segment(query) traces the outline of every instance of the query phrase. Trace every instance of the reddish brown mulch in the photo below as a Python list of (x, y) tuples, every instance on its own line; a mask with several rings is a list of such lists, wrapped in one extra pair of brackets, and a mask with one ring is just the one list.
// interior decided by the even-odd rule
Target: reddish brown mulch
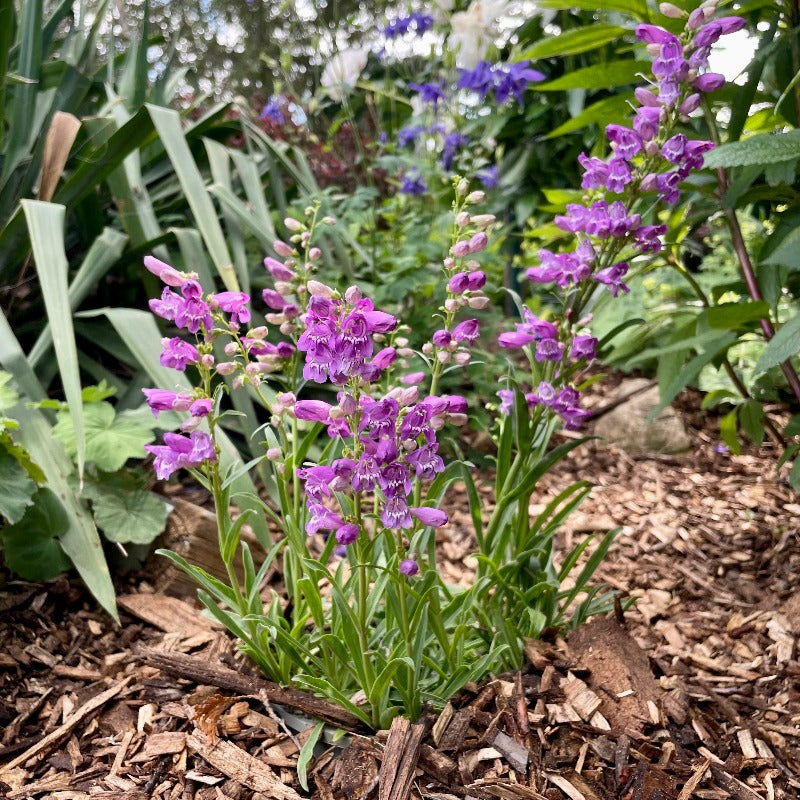
[[(332, 798), (543, 798), (654, 800), (791, 798), (800, 796), (800, 667), (796, 640), (800, 631), (800, 534), (796, 520), (800, 501), (774, 473), (770, 448), (735, 456), (716, 453), (714, 432), (689, 399), (683, 409), (695, 450), (685, 458), (634, 458), (591, 442), (578, 450), (547, 478), (537, 504), (571, 480), (588, 477), (599, 487), (563, 529), (561, 547), (569, 547), (589, 533), (623, 525), (600, 577), (639, 601), (622, 620), (598, 619), (554, 642), (529, 644), (527, 669), (471, 688), (436, 716), (411, 725), (402, 720), (374, 736), (358, 731), (334, 745), (321, 745), (308, 773), (308, 792), (297, 782), (297, 755), (314, 726), (303, 715), (286, 709), (309, 701), (251, 675), (228, 638), (199, 616), (187, 600), (164, 597), (143, 581), (121, 599), (123, 626), (117, 629), (66, 580), (47, 587), (8, 583), (0, 594), (0, 798), (74, 798), (238, 800), (305, 797)], [(466, 529), (455, 525), (442, 545), (445, 575), (461, 579), (470, 569)], [(339, 713), (319, 705), (305, 710), (320, 715)]]

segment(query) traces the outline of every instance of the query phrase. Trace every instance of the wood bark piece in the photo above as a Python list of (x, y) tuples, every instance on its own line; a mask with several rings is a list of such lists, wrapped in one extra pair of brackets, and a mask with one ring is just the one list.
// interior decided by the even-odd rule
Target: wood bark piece
[(211, 621), (203, 617), (195, 606), (176, 598), (161, 594), (136, 593), (118, 597), (117, 603), (126, 611), (165, 632), (181, 634), (185, 637), (205, 633), (211, 633), (215, 626)]
[(426, 726), (422, 724), (412, 725), (405, 717), (396, 717), (391, 724), (389, 736), (385, 746), (379, 777), (379, 800), (406, 800), (409, 796), (412, 780), (419, 756), (420, 746), (426, 731)]
[(258, 792), (262, 792), (275, 800), (301, 800), (300, 795), (294, 790), (283, 783), (270, 768), (234, 744), (225, 740), (218, 740), (212, 744), (207, 743), (201, 736), (188, 735), (185, 740), (189, 750), (196, 753), (212, 766), (229, 777)]
[(82, 720), (115, 696), (132, 681), (133, 677), (129, 676), (105, 691), (92, 698), (77, 709), (58, 727), (34, 745), (7, 764), (2, 771), (9, 771), (24, 764), (30, 759), (50, 752), (77, 727)]
[(729, 774), (720, 766), (712, 762), (710, 766), (713, 778), (717, 784), (737, 800), (764, 800), (759, 794), (745, 784)]
[(333, 703), (301, 691), (289, 688), (284, 688), (273, 682), (263, 678), (245, 675), (230, 669), (214, 666), (201, 658), (178, 653), (147, 649), (140, 652), (140, 656), (147, 664), (169, 673), (196, 681), (201, 684), (213, 686), (243, 695), (257, 696), (262, 692), (268, 697), (269, 701), (295, 709), (328, 723), (352, 731), (362, 731), (367, 728), (361, 720)]

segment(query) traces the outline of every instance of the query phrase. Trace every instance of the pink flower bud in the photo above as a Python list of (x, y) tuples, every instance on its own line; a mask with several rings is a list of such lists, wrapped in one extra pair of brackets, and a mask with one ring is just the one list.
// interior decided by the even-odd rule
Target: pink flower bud
[(661, 2), (659, 5), (659, 9), (660, 13), (669, 18), (676, 19), (680, 19), (684, 16), (684, 12), (680, 8), (673, 4), (668, 2)]
[(264, 259), (264, 265), (275, 280), (289, 281), (295, 278), (296, 274), (284, 264), (269, 256)]
[[(290, 282), (284, 281), (276, 281), (274, 285), (275, 291), (279, 296), (284, 297), (290, 296), (293, 292), (294, 288)], [(269, 290), (264, 290), (265, 292)], [(263, 297), (263, 291), (262, 294)]]
[(231, 374), (236, 371), (237, 365), (233, 362), (221, 362), (216, 365), (216, 371), (219, 375), (226, 376)]
[(488, 245), (488, 235), (482, 231), (473, 235), (469, 242), (469, 249), (470, 253), (477, 253), (482, 251)]
[(407, 385), (411, 386), (415, 386), (419, 385), (423, 380), (424, 382), (426, 376), (425, 373), (420, 371), (418, 372), (410, 373), (400, 378), (401, 382)]
[(332, 226), (336, 224), (336, 219), (332, 216), (329, 215), (322, 218), (322, 223), (328, 225), (328, 226)]
[(688, 96), (679, 107), (680, 114), (689, 115), (698, 108), (701, 102), (701, 96), (699, 93), (695, 93)]
[(639, 87), (634, 90), (635, 97), (643, 106), (650, 107), (658, 107), (660, 104), (658, 98), (650, 91), (642, 87)]
[(401, 407), (405, 407), (413, 404), (417, 402), (419, 397), (419, 387), (415, 385), (402, 389), (397, 398), (398, 402)]
[(484, 229), (493, 224), (496, 220), (495, 215), (491, 214), (474, 215), (471, 220), (473, 225), (480, 229)]
[(213, 368), (215, 361), (213, 354), (207, 353), (200, 356), (200, 364), (207, 368)]
[(445, 310), (451, 313), (453, 313), (458, 310), (458, 304), (456, 298), (448, 298), (444, 304)]
[(274, 462), (282, 458), (282, 453), (280, 448), (275, 447), (269, 448), (266, 452), (267, 459)]
[(457, 214), (455, 219), (456, 225), (461, 228), (465, 227), (470, 224), (471, 219), (470, 214), (466, 211), (462, 211)]
[(485, 192), (480, 190), (476, 190), (467, 195), (466, 200), (467, 204), (480, 204), (484, 202), (486, 197)]
[(454, 245), (452, 250), (453, 254), (456, 258), (462, 258), (470, 253), (470, 246), (468, 241), (459, 241)]
[(460, 366), (465, 366), (470, 363), (471, 359), (471, 354), (467, 351), (460, 351), (455, 354), (454, 359), (456, 363)]
[(488, 307), (490, 303), (490, 299), (485, 295), (481, 294), (469, 298), (468, 304), (471, 309), (478, 310), (483, 310)]
[(354, 306), (362, 300), (363, 294), (360, 288), (356, 286), (351, 286), (346, 290), (345, 295), (345, 300), (349, 305)]
[(457, 413), (453, 413), (448, 415), (448, 422), (453, 425), (458, 426), (462, 426), (466, 424), (468, 420), (467, 414)]
[(286, 228), (290, 231), (294, 233), (300, 232), (305, 230), (305, 226), (300, 221), (289, 217), (284, 220), (284, 224)]
[(169, 286), (178, 287), (182, 285), (186, 280), (187, 277), (171, 266), (160, 260), (149, 255), (144, 257), (144, 264), (145, 268), (160, 279), (164, 283)]
[(239, 375), (232, 381), (232, 389), (237, 390), (243, 387), (245, 382), (245, 378), (243, 375)]
[(451, 355), (448, 351), (440, 350), (436, 354), (439, 362), (443, 364), (447, 364), (451, 359)]
[(285, 314), (281, 313), (269, 313), (265, 315), (266, 321), (270, 324), (279, 326), (285, 322), (286, 318)]
[(444, 259), (443, 263), (446, 269), (450, 270), (454, 268), (455, 264), (454, 260), (453, 258), (448, 256)]
[(323, 297), (328, 299), (332, 299), (337, 296), (335, 290), (325, 284), (315, 280), (310, 280), (307, 284), (308, 291), (312, 296)]
[(427, 355), (431, 355), (433, 351), (433, 345), (429, 342), (427, 342), (423, 344), (422, 349), (423, 354)]
[(297, 419), (319, 422), (327, 422), (330, 418), (331, 405), (322, 401), (314, 400), (300, 400), (295, 403), (294, 408), (294, 413)]
[(411, 507), (409, 512), (426, 526), (435, 527), (440, 527), (444, 525), (448, 522), (448, 515), (439, 509), (424, 507)]
[(287, 244), (281, 240), (276, 240), (273, 244), (273, 248), (277, 254), (285, 258), (293, 257), (294, 253), (294, 249)]

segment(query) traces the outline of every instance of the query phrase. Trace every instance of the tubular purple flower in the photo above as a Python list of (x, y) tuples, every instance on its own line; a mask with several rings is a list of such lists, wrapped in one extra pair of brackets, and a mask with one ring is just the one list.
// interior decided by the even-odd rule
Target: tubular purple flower
[(331, 405), (322, 401), (314, 400), (301, 400), (296, 402), (293, 408), (296, 418), (309, 421), (325, 423), (330, 422), (330, 415)]
[(609, 124), (606, 128), (606, 133), (609, 139), (615, 146), (615, 152), (618, 157), (629, 160), (641, 151), (643, 144), (641, 136), (635, 131), (623, 126), (614, 124)]
[(452, 340), (452, 336), (450, 332), (445, 329), (440, 329), (435, 331), (431, 340), (436, 347), (447, 347)]
[(402, 495), (397, 495), (388, 498), (381, 515), (381, 520), (384, 526), (391, 529), (408, 528), (412, 527), (413, 522), (407, 501)]
[(480, 324), (478, 320), (474, 318), (463, 321), (453, 329), (453, 339), (457, 342), (465, 342), (471, 345), (476, 342), (480, 334)]
[(468, 241), (459, 241), (453, 246), (452, 250), (454, 257), (459, 258), (464, 257), (470, 253), (470, 245)]
[(649, 24), (639, 24), (635, 30), (635, 35), (642, 41), (648, 44), (658, 44), (663, 45), (672, 42), (679, 42), (676, 36), (665, 29), (655, 25)]
[(141, 390), (146, 398), (147, 403), (156, 418), (161, 411), (188, 411), (193, 401), (192, 395), (172, 392), (173, 391), (158, 389), (148, 389), (146, 388)]
[(374, 357), (371, 363), (380, 369), (385, 369), (391, 365), (396, 360), (397, 356), (396, 348), (392, 347), (387, 347), (380, 350)]
[(725, 77), (718, 73), (709, 72), (699, 76), (695, 80), (693, 86), (700, 92), (706, 93), (715, 91), (721, 88), (725, 83)]
[(629, 292), (629, 289), (622, 279), (628, 270), (628, 264), (624, 262), (620, 262), (612, 266), (599, 271), (594, 276), (595, 280), (608, 286), (614, 297), (617, 297), (620, 290), (625, 293)]
[(354, 543), (360, 534), (360, 530), (358, 526), (354, 524), (346, 524), (337, 530), (335, 535), (337, 543), (342, 546), (346, 546)]
[(469, 241), (469, 253), (477, 253), (482, 251), (488, 245), (488, 237), (486, 233), (481, 231), (474, 234)]
[(290, 281), (296, 278), (296, 274), (284, 264), (269, 256), (264, 258), (264, 264), (274, 279), (282, 281)]
[(590, 361), (595, 358), (598, 341), (596, 337), (585, 335), (579, 335), (573, 339), (570, 351), (570, 357), (576, 359), (584, 358)]
[(193, 403), (189, 408), (189, 412), (192, 417), (196, 417), (198, 418), (207, 416), (210, 414), (212, 407), (212, 402), (211, 398), (200, 398)]
[(455, 294), (461, 294), (469, 288), (469, 276), (467, 272), (462, 271), (454, 274), (450, 279), (448, 283), (448, 289)]
[(413, 559), (405, 559), (400, 561), (398, 568), (400, 573), (408, 577), (412, 577), (419, 572), (419, 564)]
[(401, 383), (411, 386), (411, 385), (415, 386), (421, 384), (425, 379), (427, 373), (420, 371), (407, 374), (400, 379)]
[(188, 364), (194, 364), (199, 362), (200, 357), (199, 352), (196, 347), (185, 341), (177, 337), (168, 338), (162, 339), (162, 352), (160, 358), (160, 363), (164, 366), (184, 372)]
[(428, 507), (411, 507), (409, 510), (411, 514), (426, 526), (438, 528), (443, 526), (448, 523), (449, 517), (443, 510)]
[(513, 347), (525, 347), (525, 345), (536, 341), (536, 337), (530, 334), (518, 330), (516, 331), (507, 331), (500, 334), (497, 338), (497, 343), (502, 347), (510, 348)]
[(231, 314), (231, 321), (236, 325), (241, 324), (245, 324), (250, 321), (251, 315), (248, 306), (250, 299), (249, 295), (243, 292), (233, 292), (228, 291), (217, 293), (214, 297), (214, 301), (221, 310)]
[(149, 255), (144, 257), (144, 264), (145, 268), (169, 286), (176, 287), (180, 287), (186, 279), (186, 275), (181, 273), (173, 267), (158, 259)]

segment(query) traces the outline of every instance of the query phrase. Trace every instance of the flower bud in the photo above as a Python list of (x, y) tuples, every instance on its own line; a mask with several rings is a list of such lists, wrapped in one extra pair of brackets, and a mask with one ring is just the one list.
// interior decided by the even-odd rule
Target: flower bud
[(219, 375), (226, 376), (231, 374), (236, 371), (237, 365), (233, 362), (221, 362), (216, 365), (216, 371)]
[(496, 216), (492, 214), (482, 214), (473, 216), (471, 220), (473, 225), (480, 229), (484, 229), (493, 224), (496, 220)]
[(275, 447), (269, 448), (266, 452), (267, 459), (274, 462), (282, 458), (282, 454), (280, 448)]
[(467, 415), (462, 413), (451, 413), (447, 415), (447, 421), (451, 424), (457, 426), (462, 426), (467, 423), (468, 419)]
[(443, 263), (445, 268), (449, 270), (453, 269), (455, 265), (455, 262), (453, 258), (448, 256), (449, 257), (445, 258)]
[(446, 311), (453, 313), (458, 310), (458, 304), (456, 298), (448, 298), (444, 304)]
[(436, 355), (440, 363), (445, 364), (449, 363), (451, 359), (451, 354), (447, 351), (443, 350), (439, 350)]
[(239, 349), (237, 342), (229, 342), (224, 346), (224, 351), (227, 356), (232, 357), (236, 355)]
[(469, 181), (462, 178), (456, 186), (456, 192), (457, 196), (463, 197), (467, 195), (469, 191)]
[(419, 387), (415, 385), (402, 389), (397, 399), (400, 406), (405, 407), (413, 404), (417, 402), (419, 398)]
[(276, 400), (279, 405), (286, 408), (294, 406), (297, 403), (295, 394), (291, 392), (285, 392), (277, 395)]
[(318, 247), (314, 247), (309, 250), (309, 259), (313, 261), (319, 260), (322, 255), (322, 250)]
[(684, 16), (684, 12), (680, 8), (673, 4), (668, 2), (661, 2), (659, 5), (659, 10), (661, 14), (669, 18), (676, 19), (680, 19)]
[(269, 313), (265, 315), (266, 321), (271, 325), (279, 325), (283, 324), (286, 320), (285, 314), (281, 313)]
[(200, 364), (207, 368), (212, 368), (214, 365), (214, 358), (213, 354), (207, 353), (200, 356)]
[(687, 24), (688, 30), (697, 30), (705, 21), (705, 17), (703, 7), (699, 7), (690, 12)]
[(267, 269), (275, 280), (280, 280), (289, 281), (296, 277), (295, 273), (284, 264), (269, 256), (264, 259), (264, 264)]
[(310, 280), (307, 284), (308, 291), (313, 296), (323, 297), (329, 299), (334, 299), (337, 295), (334, 289), (316, 280)]
[(275, 290), (280, 296), (285, 297), (293, 294), (294, 288), (291, 283), (284, 281), (276, 281), (274, 285), (275, 286)]
[(397, 352), (399, 357), (404, 358), (410, 358), (414, 356), (414, 351), (410, 348), (399, 348)]
[(290, 321), (286, 321), (281, 324), (279, 328), (280, 333), (286, 336), (290, 336), (296, 330), (296, 326)]
[(259, 326), (252, 329), (249, 333), (249, 337), (259, 340), (263, 340), (267, 336), (268, 332), (268, 328), (265, 326)]
[(297, 233), (305, 230), (305, 225), (300, 221), (290, 217), (284, 218), (284, 224), (287, 229), (293, 233)]
[(471, 220), (470, 215), (467, 211), (462, 211), (457, 214), (455, 219), (456, 225), (460, 228), (467, 227), (465, 226), (469, 225)]
[(485, 193), (481, 190), (476, 190), (467, 195), (466, 200), (467, 204), (482, 204), (485, 200)]
[(363, 294), (360, 288), (356, 286), (350, 286), (346, 291), (344, 297), (348, 305), (354, 306), (363, 299)]
[(423, 344), (422, 349), (423, 354), (427, 355), (431, 355), (433, 351), (433, 345), (429, 342), (427, 342)]
[(452, 249), (453, 255), (457, 258), (462, 258), (470, 253), (470, 246), (468, 241), (460, 241), (456, 242)]
[(701, 96), (699, 93), (695, 93), (688, 96), (679, 107), (680, 114), (689, 115), (699, 107), (701, 100)]
[(332, 216), (328, 215), (328, 216), (323, 217), (321, 221), (322, 223), (327, 225), (332, 226), (336, 224), (336, 219)]
[(243, 375), (239, 375), (235, 377), (232, 383), (232, 389), (237, 390), (243, 387), (245, 382), (245, 378)]
[(650, 156), (654, 156), (658, 154), (660, 150), (657, 140), (652, 140), (645, 143), (644, 148), (646, 155)]
[(455, 362), (460, 366), (465, 366), (470, 363), (471, 359), (471, 353), (463, 350), (456, 353), (454, 357)]
[(486, 295), (480, 294), (469, 298), (468, 304), (471, 309), (479, 310), (483, 310), (488, 307), (490, 303), (490, 299)]
[(286, 258), (293, 256), (294, 250), (289, 245), (284, 242), (280, 240), (276, 240), (273, 244), (273, 248), (277, 254)]
[(357, 409), (356, 399), (350, 393), (341, 393), (339, 399), (339, 407), (347, 416), (351, 416), (355, 414)]
[(405, 337), (397, 337), (395, 341), (396, 346), (399, 347), (407, 347), (409, 343), (409, 340)]

